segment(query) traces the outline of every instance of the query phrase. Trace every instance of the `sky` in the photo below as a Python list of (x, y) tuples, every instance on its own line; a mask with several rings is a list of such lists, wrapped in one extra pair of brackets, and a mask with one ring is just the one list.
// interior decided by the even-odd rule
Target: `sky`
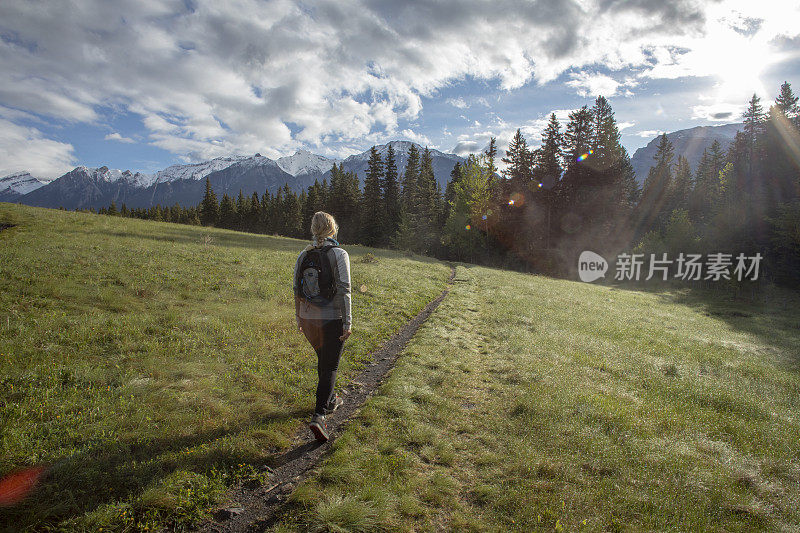
[(226, 155), (260, 153), (273, 159), (303, 149), (338, 159), (390, 140), (408, 140), (460, 155), (483, 150), (493, 135), (503, 148), (518, 127), (532, 146), (538, 145), (549, 114), (554, 112), (564, 125), (571, 110), (590, 104), (599, 93), (609, 98), (630, 155), (662, 131), (736, 122), (754, 92), (769, 106), (786, 80), (800, 93), (800, 2), (788, 0), (614, 0), (462, 1), (334, 0), (330, 1), (188, 0), (2, 0), (0, 8), (0, 176), (23, 170), (48, 181), (79, 165), (153, 172), (176, 163), (193, 162)]

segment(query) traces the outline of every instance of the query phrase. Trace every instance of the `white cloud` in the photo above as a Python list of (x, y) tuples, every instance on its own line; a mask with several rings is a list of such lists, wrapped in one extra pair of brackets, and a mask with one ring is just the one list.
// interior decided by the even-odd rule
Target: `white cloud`
[(45, 138), (41, 132), (35, 128), (21, 126), (4, 119), (0, 119), (0, 176), (22, 171), (28, 171), (34, 176), (44, 180), (58, 177), (75, 166), (74, 149), (72, 145)]
[(741, 117), (743, 111), (746, 106), (743, 104), (716, 103), (709, 105), (699, 105), (692, 107), (692, 119), (699, 120), (706, 120), (722, 122), (737, 122)]
[(607, 75), (587, 72), (571, 73), (571, 80), (565, 83), (569, 86), (575, 88), (577, 93), (581, 96), (586, 97), (595, 97), (601, 95), (608, 97), (616, 95), (620, 83)]
[[(380, 0), (294, 2), (287, 0), (237, 0), (233, 2), (160, 0), (105, 2), (101, 0), (78, 0), (68, 3), (50, 3), (46, 10), (31, 2), (0, 2), (0, 25), (14, 32), (0, 32), (0, 103), (8, 108), (70, 122), (101, 124), (108, 108), (139, 113), (152, 144), (192, 159), (232, 153), (262, 153), (274, 158), (302, 146), (319, 147), (334, 141), (342, 147), (398, 132), (402, 120), (413, 120), (421, 111), (422, 99), (460, 79), (489, 80), (508, 91), (530, 82), (546, 83), (569, 71), (576, 72), (568, 83), (581, 93), (628, 94), (634, 82), (617, 74), (625, 69), (639, 69), (645, 77), (736, 75), (735, 63), (719, 66), (720, 56), (738, 57), (725, 47), (730, 42), (741, 52), (749, 41), (757, 52), (768, 51), (772, 37), (798, 35), (797, 9), (777, 0), (712, 2), (704, 0), (615, 2), (582, 0), (500, 0), (492, 3), (455, 0), (421, 3)], [(754, 30), (742, 21), (749, 17), (765, 19)]]
[(122, 136), (119, 132), (113, 132), (115, 133), (107, 134), (104, 138), (104, 140), (110, 140), (125, 143), (131, 144), (136, 142), (134, 139), (127, 137)]
[(423, 146), (427, 146), (431, 148), (439, 148), (432, 144), (430, 139), (426, 136), (415, 132), (409, 129), (405, 129), (400, 132), (400, 134), (402, 137)]
[(469, 106), (465, 100), (461, 97), (457, 97), (459, 98), (449, 98), (446, 102), (451, 105), (457, 108), (462, 109), (468, 108)]
[(643, 130), (638, 132), (637, 131), (636, 135), (643, 138), (653, 138), (662, 134), (666, 132), (659, 130)]
[(628, 77), (621, 82), (607, 75), (600, 73), (588, 71), (583, 71), (570, 74), (571, 80), (567, 81), (566, 85), (575, 88), (577, 93), (581, 96), (586, 97), (595, 97), (601, 95), (608, 98), (620, 94), (627, 97), (632, 96), (633, 92), (629, 89), (638, 85), (634, 78)]
[(495, 137), (498, 148), (498, 168), (503, 168), (503, 164), (499, 160), (504, 155), (510, 141), (519, 128), (529, 147), (538, 147), (541, 143), (541, 136), (549, 121), (551, 113), (555, 113), (563, 133), (570, 113), (575, 110), (569, 109), (558, 109), (528, 121), (518, 126), (512, 125), (499, 116), (495, 116), (493, 121), (486, 130), (477, 131), (474, 127), (472, 132), (462, 134), (457, 137), (456, 144), (451, 151), (458, 155), (464, 156), (471, 153), (481, 153), (487, 148), (491, 138)]

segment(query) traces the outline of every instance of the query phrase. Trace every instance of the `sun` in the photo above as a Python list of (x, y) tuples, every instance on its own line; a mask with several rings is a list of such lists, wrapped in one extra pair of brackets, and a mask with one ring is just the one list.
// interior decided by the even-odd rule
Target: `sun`
[(717, 54), (714, 60), (709, 62), (712, 72), (710, 72), (717, 80), (717, 97), (724, 99), (739, 99), (755, 93), (764, 95), (764, 88), (760, 75), (771, 62), (772, 52), (768, 44), (760, 39), (754, 38), (748, 39), (736, 34), (733, 38), (725, 39), (723, 48), (724, 52)]

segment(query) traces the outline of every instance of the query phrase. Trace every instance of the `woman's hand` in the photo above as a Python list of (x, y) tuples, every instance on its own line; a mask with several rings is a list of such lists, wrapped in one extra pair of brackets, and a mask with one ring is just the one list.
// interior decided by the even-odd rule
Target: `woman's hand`
[(348, 339), (351, 334), (351, 329), (345, 329), (347, 330), (343, 330), (343, 332), (342, 336), (339, 337), (339, 340), (344, 341)]

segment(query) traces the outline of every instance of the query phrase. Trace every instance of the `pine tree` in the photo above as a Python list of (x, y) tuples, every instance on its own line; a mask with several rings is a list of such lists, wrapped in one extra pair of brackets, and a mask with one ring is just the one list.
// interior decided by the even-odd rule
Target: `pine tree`
[(284, 191), (284, 187), (278, 187), (274, 196), (272, 199), (270, 213), (270, 223), (271, 233), (285, 236), (287, 231), (284, 213), (285, 206)]
[(218, 224), (220, 215), (219, 208), (219, 204), (216, 196), (210, 184), (209, 178), (206, 178), (205, 193), (200, 206), (200, 217), (201, 223), (205, 226), (212, 226)]
[(504, 177), (510, 181), (514, 190), (521, 190), (521, 187), (527, 183), (532, 174), (532, 157), (526, 141), (519, 128), (516, 132), (510, 143), (506, 155), (502, 160), (507, 166), (503, 173)]
[(225, 193), (220, 203), (219, 210), (219, 219), (218, 223), (220, 227), (228, 229), (234, 229), (238, 222), (235, 202)]
[(545, 248), (550, 248), (551, 243), (553, 211), (556, 207), (555, 202), (560, 179), (563, 172), (561, 148), (563, 141), (563, 137), (560, 130), (560, 125), (554, 112), (550, 117), (548, 124), (542, 135), (542, 144), (537, 150), (537, 165), (534, 170), (534, 201), (546, 211), (544, 223), (535, 228), (531, 228), (534, 233), (539, 234), (535, 238), (544, 241), (540, 244)]
[(555, 114), (551, 113), (548, 124), (542, 135), (542, 144), (538, 151), (538, 164), (535, 173), (535, 179), (537, 183), (541, 183), (547, 189), (554, 187), (560, 178), (563, 171), (561, 162), (562, 158), (561, 152), (562, 136), (560, 129), (560, 125)]
[(438, 196), (440, 192), (435, 178), (430, 150), (426, 147), (422, 154), (417, 182), (415, 204), (411, 211), (416, 217), (417, 239), (417, 251), (424, 253), (430, 252), (439, 240), (438, 233), (438, 224), (439, 214), (436, 207), (440, 205), (440, 200)]
[(247, 226), (246, 231), (253, 233), (258, 233), (261, 231), (260, 224), (260, 209), (261, 205), (258, 193), (254, 191), (251, 196), (249, 206), (249, 212), (247, 218)]
[(391, 144), (387, 148), (386, 160), (384, 166), (384, 174), (382, 186), (383, 190), (384, 206), (385, 211), (384, 218), (385, 222), (383, 243), (386, 244), (396, 232), (399, 226), (400, 220), (400, 190), (398, 180), (398, 175), (394, 150)]
[(117, 216), (119, 214), (118, 213), (115, 201), (112, 200), (112, 201), (109, 207), (106, 212), (107, 215), (113, 216)]
[(305, 236), (308, 230), (302, 227), (302, 206), (297, 194), (286, 184), (283, 185), (283, 207), (282, 211), (283, 219), (283, 234), (287, 236), (300, 238)]
[(619, 144), (619, 134), (613, 112), (610, 105), (603, 96), (598, 96), (591, 111), (593, 122), (590, 145), (592, 151), (591, 158), (593, 168), (601, 173), (607, 170), (616, 162), (618, 157), (617, 148)]
[(672, 168), (672, 162), (674, 155), (674, 149), (666, 134), (662, 134), (654, 157), (655, 165), (651, 167), (643, 188), (642, 197), (639, 207), (641, 220), (644, 224), (644, 228), (654, 227), (662, 231), (671, 212), (673, 187)]
[(413, 207), (417, 193), (416, 191), (420, 160), (419, 159), (419, 151), (413, 143), (408, 152), (408, 158), (404, 174), (401, 196), (401, 210), (406, 212), (413, 211)]
[(764, 169), (764, 178), (768, 183), (764, 191), (765, 195), (766, 209), (771, 216), (776, 216), (780, 210), (779, 204), (792, 201), (800, 191), (800, 183), (797, 178), (798, 150), (800, 146), (800, 108), (798, 108), (798, 97), (794, 95), (789, 82), (784, 82), (774, 105), (770, 107), (769, 116), (765, 125), (765, 134), (763, 142), (763, 157), (764, 165), (768, 167)]
[(266, 234), (270, 234), (274, 231), (271, 224), (272, 222), (272, 196), (267, 188), (261, 198), (259, 212), (258, 232)]
[(586, 105), (569, 114), (569, 119), (563, 138), (563, 152), (565, 159), (565, 170), (556, 190), (556, 195), (559, 205), (560, 217), (574, 211), (590, 199), (589, 190), (587, 186), (592, 184), (592, 168), (586, 159), (591, 146), (593, 135), (592, 125), (593, 117)]
[(383, 163), (376, 147), (372, 146), (364, 183), (364, 189), (361, 210), (361, 242), (368, 246), (375, 246), (381, 243), (383, 235), (382, 230), (385, 223), (381, 183), (383, 175)]
[(330, 189), (328, 195), (327, 209), (336, 219), (340, 227), (338, 241), (344, 243), (357, 242), (360, 227), (359, 207), (361, 194), (358, 177), (352, 172), (344, 172), (341, 165), (333, 165), (331, 173)]
[(689, 204), (691, 194), (693, 185), (690, 165), (686, 157), (679, 155), (677, 162), (675, 164), (675, 171), (674, 184), (672, 193), (673, 195), (672, 210), (677, 209), (687, 209)]
[(790, 119), (795, 119), (800, 112), (800, 108), (798, 105), (798, 97), (793, 94), (790, 83), (785, 81), (781, 86), (779, 96), (775, 99), (775, 104), (779, 111), (785, 116)]
[(443, 216), (445, 223), (449, 216), (455, 197), (455, 185), (459, 182), (461, 171), (461, 164), (457, 160), (450, 174), (450, 179), (446, 186), (444, 196), (444, 211)]
[(314, 214), (319, 211), (324, 210), (323, 201), (323, 187), (318, 180), (315, 180), (314, 184), (308, 187), (306, 197), (303, 206), (303, 220), (302, 224), (303, 228), (309, 228)]
[(570, 113), (566, 131), (564, 135), (564, 150), (567, 161), (567, 169), (574, 167), (580, 163), (579, 158), (590, 150), (593, 136), (592, 128), (593, 118), (592, 113), (588, 110), (587, 105)]
[(423, 152), (420, 165), (420, 170), (417, 182), (416, 201), (416, 212), (429, 226), (435, 220), (436, 206), (437, 183), (435, 178), (430, 150), (426, 147)]
[(490, 140), (489, 145), (484, 153), (486, 156), (487, 166), (490, 176), (494, 177), (498, 170), (496, 166), (495, 161), (497, 155), (497, 151), (496, 138), (491, 136)]
[(236, 214), (237, 212), (236, 222), (234, 228), (240, 231), (244, 231), (246, 227), (247, 219), (250, 209), (249, 198), (245, 197), (241, 189), (240, 188), (236, 202)]
[(758, 145), (764, 132), (766, 116), (760, 103), (760, 98), (754, 93), (748, 104), (748, 108), (743, 115), (744, 123), (743, 127), (745, 138), (747, 142), (747, 154), (748, 160), (747, 173), (752, 175), (758, 156)]

